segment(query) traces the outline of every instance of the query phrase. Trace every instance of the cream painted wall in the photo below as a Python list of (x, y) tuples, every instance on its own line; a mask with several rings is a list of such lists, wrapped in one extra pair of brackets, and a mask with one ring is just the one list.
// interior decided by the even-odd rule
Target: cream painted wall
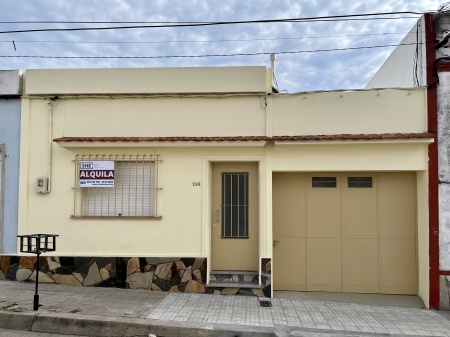
[(417, 210), (418, 230), (417, 234), (418, 244), (418, 267), (419, 273), (418, 277), (419, 281), (419, 294), (428, 309), (429, 305), (429, 291), (430, 287), (429, 278), (429, 228), (428, 185), (428, 171), (419, 171), (417, 174), (417, 201), (418, 205)]
[(229, 93), (254, 92), (263, 93), (271, 91), (271, 73), (263, 66), (249, 66), (247, 67), (195, 67), (157, 68), (98, 69), (30, 69), (26, 71), (24, 93), (30, 95), (92, 94), (139, 94), (182, 93)]
[[(266, 161), (267, 165), (266, 178), (267, 182), (271, 181), (272, 172), (315, 172), (319, 171), (342, 172), (369, 171), (417, 171), (417, 196), (418, 246), (417, 250), (419, 270), (418, 278), (419, 294), (428, 308), (429, 302), (429, 275), (428, 212), (428, 144), (392, 144), (376, 145), (368, 143), (354, 143), (350, 145), (326, 145), (268, 146), (266, 152)], [(273, 256), (272, 243), (273, 238), (272, 231), (272, 184), (266, 184), (265, 189), (267, 222), (266, 226), (267, 232), (267, 256)]]
[[(260, 167), (265, 177), (259, 193), (266, 192), (265, 211), (260, 218), (271, 219), (271, 171), (342, 171), (427, 170), (427, 140), (370, 142), (343, 142), (334, 145), (326, 142), (291, 145), (284, 143), (268, 144), (266, 148), (240, 148), (247, 145), (233, 143), (234, 148), (198, 148), (180, 147), (155, 149), (151, 148), (103, 148), (65, 149), (53, 143), (52, 178), (52, 192), (46, 195), (38, 195), (35, 191), (36, 178), (48, 176), (48, 134), (49, 120), (46, 99), (23, 99), (20, 204), (19, 233), (46, 232), (62, 234), (59, 247), (67, 254), (79, 251), (80, 244), (70, 238), (82, 233), (83, 254), (115, 254), (119, 252), (135, 254), (169, 254), (197, 255), (207, 253), (201, 242), (202, 227), (208, 222), (201, 218), (201, 193), (188, 184), (203, 179), (204, 167), (202, 163), (204, 156), (261, 156), (266, 159), (264, 168)], [(238, 97), (234, 98), (214, 98), (100, 99), (59, 99), (54, 109), (52, 130), (54, 138), (65, 136), (172, 136), (195, 135), (200, 136), (223, 135), (262, 135), (267, 126), (265, 112), (258, 97)], [(164, 219), (156, 221), (137, 221), (72, 220), (74, 197), (74, 159), (77, 154), (138, 154), (157, 153), (162, 156), (160, 183), (163, 188), (159, 193), (158, 211)], [(118, 246), (112, 243), (116, 237), (121, 237), (125, 226), (127, 235), (152, 234), (152, 246), (148, 248), (146, 235), (137, 235), (136, 244), (122, 243)], [(270, 222), (261, 236), (262, 256), (271, 256), (271, 225)], [(275, 103), (271, 108), (271, 115), (276, 115), (279, 111)], [(179, 238), (167, 243), (167, 236)], [(297, 105), (297, 97), (287, 100)]]
[[(37, 161), (32, 155), (26, 194), (21, 196), (21, 201), (29, 207), (21, 212), (28, 220), (27, 225), (20, 223), (19, 232), (55, 233), (60, 235), (56, 255), (125, 256), (203, 256), (202, 248), (203, 244), (202, 202), (202, 187), (192, 186), (192, 182), (204, 183), (202, 166), (204, 156), (218, 155), (226, 158), (231, 155), (235, 157), (253, 155), (257, 153), (263, 154), (264, 149), (238, 149), (172, 148), (139, 150), (125, 149), (114, 149), (68, 150), (55, 146), (54, 151), (52, 186), (52, 193), (41, 195), (35, 193), (35, 177), (45, 175), (45, 161)], [(162, 220), (91, 220), (70, 219), (73, 213), (74, 197), (75, 169), (73, 161), (76, 155), (101, 154), (156, 154), (161, 156), (162, 161), (159, 168), (158, 215), (162, 215)], [(29, 147), (33, 149), (40, 146), (37, 142)], [(30, 172), (39, 172), (38, 176)]]
[[(22, 103), (22, 116), (19, 212), (19, 234), (42, 233), (59, 233), (56, 255), (195, 256), (208, 256), (210, 252), (209, 227), (211, 223), (209, 208), (209, 163), (215, 160), (258, 161), (260, 173), (260, 253), (262, 257), (272, 257), (272, 172), (287, 171), (418, 171), (420, 296), (426, 297), (427, 281), (427, 240), (420, 237), (427, 226), (428, 203), (420, 194), (427, 195), (426, 176), (428, 159), (427, 152), (428, 140), (399, 140), (290, 143), (278, 142), (258, 143), (232, 142), (229, 147), (212, 143), (162, 143), (158, 145), (147, 143), (147, 147), (136, 146), (132, 143), (116, 145), (95, 143), (95, 147), (65, 148), (52, 143), (52, 192), (41, 196), (35, 192), (36, 178), (48, 176), (49, 113), (46, 100), (39, 98), (24, 99)], [(353, 133), (426, 132), (425, 91), (416, 89), (359, 92), (325, 93), (260, 97), (256, 96), (161, 98), (70, 98), (64, 96), (57, 100), (53, 114), (52, 137), (177, 136), (301, 135)], [(73, 220), (75, 175), (74, 160), (76, 155), (141, 154), (160, 154), (162, 161), (159, 172), (158, 215), (162, 216), (161, 220)], [(201, 182), (201, 187), (192, 186), (192, 182)]]
[(304, 93), (296, 95), (274, 95), (273, 100), (274, 107), (273, 126), (273, 135), (303, 135), (356, 134), (367, 133), (371, 134), (396, 133), (415, 133), (426, 132), (427, 128), (426, 105), (426, 92), (424, 88), (397, 90), (330, 92)]
[[(135, 136), (140, 137), (151, 136), (155, 137), (168, 136), (237, 136), (244, 135), (259, 136), (264, 135), (265, 129), (264, 109), (263, 98), (252, 96), (243, 97), (208, 98), (160, 98), (144, 99), (140, 98), (126, 99), (87, 99), (71, 100), (63, 99), (58, 101), (55, 115), (64, 116), (62, 135), (66, 137), (104, 137), (111, 136), (120, 137)], [(42, 109), (43, 101), (34, 100), (35, 108)]]
[(421, 170), (427, 170), (428, 154), (427, 149), (428, 143), (384, 143), (358, 142), (354, 142), (350, 144), (344, 142), (339, 145), (323, 142), (318, 142), (315, 144), (287, 145), (281, 144), (274, 147), (271, 154), (273, 171), (302, 171), (306, 172), (329, 171), (333, 172), (346, 171), (387, 171), (408, 170), (412, 171)]

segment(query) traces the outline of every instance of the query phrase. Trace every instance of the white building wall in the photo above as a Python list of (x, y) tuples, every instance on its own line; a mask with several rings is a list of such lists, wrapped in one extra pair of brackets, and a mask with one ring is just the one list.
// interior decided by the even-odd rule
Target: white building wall
[(439, 235), (440, 245), (440, 270), (450, 270), (450, 122), (449, 118), (450, 112), (450, 98), (449, 94), (450, 86), (450, 73), (446, 72), (440, 72), (439, 76), (441, 84), (438, 88), (438, 130), (439, 152), (439, 183), (440, 225), (440, 231)]
[(425, 27), (424, 18), (423, 16), (393, 51), (365, 87), (366, 89), (377, 88), (393, 88), (397, 87), (401, 88), (418, 86), (422, 86), (426, 85), (426, 69), (422, 66), (426, 64), (425, 49)]

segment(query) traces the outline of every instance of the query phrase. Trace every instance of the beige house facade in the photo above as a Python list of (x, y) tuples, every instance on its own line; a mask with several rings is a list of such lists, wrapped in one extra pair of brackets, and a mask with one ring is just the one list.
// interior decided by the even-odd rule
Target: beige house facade
[[(49, 233), (58, 234), (57, 251), (48, 256), (41, 280), (78, 285), (108, 285), (164, 291), (252, 294), (271, 297), (276, 290), (348, 292), (419, 295), (427, 304), (429, 297), (428, 147), (434, 137), (427, 132), (426, 89), (419, 88), (279, 94), (272, 84), (272, 71), (264, 67), (220, 67), (212, 68), (114, 69), (30, 70), (25, 71), (22, 105), (18, 234)], [(31, 269), (22, 260), (17, 262), (20, 279), (34, 278)]]

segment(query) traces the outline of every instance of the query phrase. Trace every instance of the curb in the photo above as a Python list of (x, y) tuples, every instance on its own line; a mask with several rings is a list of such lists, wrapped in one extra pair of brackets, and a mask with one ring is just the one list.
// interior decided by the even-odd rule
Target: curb
[(147, 319), (88, 315), (61, 313), (22, 313), (0, 312), (0, 328), (46, 333), (104, 337), (126, 337), (147, 336), (153, 334), (159, 337), (257, 337), (273, 337), (277, 336), (273, 328), (267, 328), (227, 325), (199, 324), (194, 324), (174, 322), (164, 322)]
[(35, 313), (10, 312), (7, 311), (0, 311), (0, 328), (8, 329), (21, 330), (26, 330), (31, 331), (34, 319), (36, 315)]

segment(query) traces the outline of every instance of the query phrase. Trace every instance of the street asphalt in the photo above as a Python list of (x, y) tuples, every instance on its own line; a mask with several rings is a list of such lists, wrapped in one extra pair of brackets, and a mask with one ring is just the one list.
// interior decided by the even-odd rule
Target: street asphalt
[(40, 306), (39, 311), (33, 311), (34, 283), (0, 281), (0, 329), (7, 329), (40, 332), (52, 334), (94, 336), (150, 336), (185, 337), (194, 336), (222, 336), (227, 337), (244, 336), (306, 336), (311, 337), (354, 336), (450, 336), (450, 322), (448, 313), (434, 311), (425, 309), (305, 300), (275, 299), (268, 299), (271, 306), (262, 306), (258, 298), (253, 296), (234, 296), (176, 293), (169, 293), (141, 290), (69, 286), (53, 284), (39, 284)]

